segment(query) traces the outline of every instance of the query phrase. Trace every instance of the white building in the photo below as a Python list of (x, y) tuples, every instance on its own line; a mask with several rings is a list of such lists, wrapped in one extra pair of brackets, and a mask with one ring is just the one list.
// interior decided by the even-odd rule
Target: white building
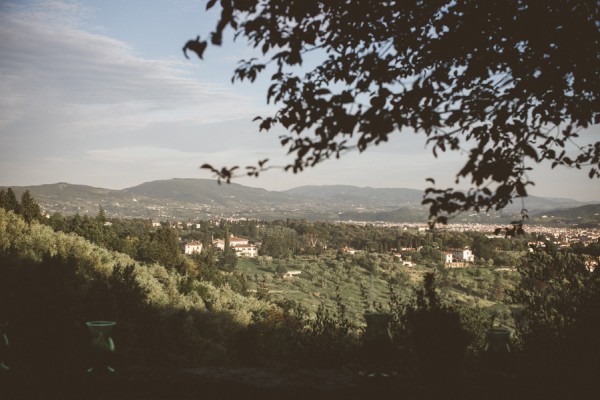
[(238, 257), (242, 256), (243, 257), (253, 258), (257, 257), (258, 253), (258, 250), (256, 246), (249, 244), (245, 244), (247, 245), (241, 245), (231, 246), (231, 247), (235, 252)]
[(187, 254), (194, 254), (194, 253), (198, 254), (202, 252), (202, 243), (198, 241), (192, 241), (184, 244), (184, 253)]
[[(229, 239), (229, 247), (235, 251), (236, 255), (251, 258), (258, 257), (258, 246), (249, 244), (249, 240), (231, 235)], [(225, 247), (225, 243), (224, 239), (217, 239), (212, 241), (212, 247), (224, 251)]]
[(453, 261), (453, 253), (447, 252), (445, 254), (445, 263), (447, 264), (451, 264)]
[(469, 248), (465, 248), (463, 249), (456, 249), (452, 250), (452, 255), (455, 262), (474, 262), (474, 256), (472, 252)]
[(212, 247), (220, 250), (223, 251), (225, 247), (225, 243), (223, 239), (216, 239), (212, 241)]
[[(229, 245), (230, 247), (241, 246), (245, 246), (249, 244), (249, 240), (248, 239), (240, 238), (230, 235), (229, 241)], [(223, 251), (225, 248), (225, 240), (223, 239), (216, 239), (212, 241), (212, 246)]]
[(474, 256), (472, 252), (469, 248), (462, 249), (451, 249), (451, 252), (444, 252), (445, 258), (445, 263), (447, 267), (455, 268), (460, 267), (465, 267), (469, 263), (474, 262)]
[(249, 240), (247, 239), (236, 237), (232, 235), (231, 234), (229, 240), (230, 246), (240, 246), (247, 245), (249, 244)]

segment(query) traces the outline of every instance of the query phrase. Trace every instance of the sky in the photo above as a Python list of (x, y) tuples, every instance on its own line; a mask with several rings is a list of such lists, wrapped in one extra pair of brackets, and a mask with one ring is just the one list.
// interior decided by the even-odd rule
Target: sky
[[(240, 40), (234, 42), (227, 36), (223, 47), (208, 47), (202, 61), (193, 55), (187, 60), (181, 50), (186, 41), (200, 35), (204, 37), (215, 28), (216, 15), (205, 11), (205, 1), (179, 0), (82, 0), (0, 1), (0, 186), (21, 186), (63, 182), (115, 189), (130, 187), (149, 181), (174, 178), (211, 178), (212, 174), (198, 167), (205, 162), (216, 166), (249, 165), (268, 157), (273, 165), (284, 165), (288, 161), (277, 137), (285, 132), (280, 129), (259, 133), (254, 116), (272, 114), (274, 109), (266, 103), (267, 76), (253, 83), (231, 83), (231, 76), (239, 60), (253, 56), (253, 49)], [(434, 158), (423, 137), (403, 130), (394, 134), (389, 142), (360, 154), (350, 154), (299, 174), (285, 173), (276, 169), (266, 172), (258, 178), (240, 177), (235, 183), (272, 190), (283, 190), (299, 186), (339, 184), (375, 187), (399, 187), (423, 189), (430, 185), (424, 180), (432, 176), (441, 187), (451, 186), (465, 159), (465, 154), (451, 153)], [(532, 195), (569, 198), (585, 201), (600, 201), (600, 181), (587, 179), (587, 171), (555, 169), (542, 165), (529, 174), (536, 184), (530, 191)], [(598, 140), (598, 126), (583, 136), (582, 141)]]

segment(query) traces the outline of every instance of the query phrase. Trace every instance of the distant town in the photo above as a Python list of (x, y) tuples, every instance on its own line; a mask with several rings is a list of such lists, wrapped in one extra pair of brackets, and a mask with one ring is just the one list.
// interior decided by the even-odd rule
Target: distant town
[[(526, 229), (528, 236), (535, 239), (527, 242), (528, 248), (532, 251), (537, 248), (544, 248), (549, 242), (560, 248), (567, 248), (578, 243), (584, 246), (600, 241), (600, 228), (584, 228), (552, 227), (536, 225), (527, 225)], [(228, 239), (214, 239), (211, 243), (211, 248), (222, 251), (227, 247), (233, 250), (238, 257), (253, 258), (258, 256), (261, 243), (244, 238), (236, 237), (232, 233)], [(480, 233), (491, 239), (505, 237), (504, 233), (495, 234), (499, 226), (488, 224), (449, 224), (436, 227), (435, 231), (462, 232), (475, 232)], [(473, 264), (475, 260), (475, 256), (469, 246), (464, 248), (448, 249), (444, 253), (444, 264), (449, 268), (456, 268), (467, 267)], [(430, 227), (426, 224), (352, 221), (337, 221), (333, 223), (361, 226), (369, 226), (385, 228), (392, 228), (424, 234), (431, 231)], [(202, 228), (200, 222), (180, 221), (152, 221), (154, 227), (166, 226), (178, 230), (193, 230)], [(392, 255), (405, 266), (411, 267), (415, 264), (406, 258), (406, 254), (420, 251), (422, 246), (417, 247), (390, 248)], [(186, 254), (202, 253), (203, 243), (195, 240), (181, 243), (182, 252)], [(209, 221), (215, 225), (222, 221), (226, 221), (230, 223), (249, 222), (253, 221), (260, 225), (260, 220), (244, 218), (228, 218)], [(359, 250), (345, 246), (338, 250), (351, 255), (356, 254)], [(589, 265), (593, 270), (600, 260), (592, 260)]]

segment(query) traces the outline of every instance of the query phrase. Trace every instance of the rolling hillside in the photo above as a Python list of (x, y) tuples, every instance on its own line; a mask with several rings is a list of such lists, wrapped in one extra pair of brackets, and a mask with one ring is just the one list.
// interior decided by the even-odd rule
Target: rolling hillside
[(87, 201), (92, 201), (101, 202), (106, 199), (117, 200), (130, 200), (134, 197), (124, 191), (93, 187), (84, 185), (71, 184), (63, 182), (53, 184), (49, 184), (34, 186), (16, 187), (12, 187), (18, 197), (26, 190), (29, 190), (32, 195), (40, 201), (48, 202), (49, 201), (62, 201), (70, 199), (81, 199)]
[(397, 207), (409, 205), (420, 205), (423, 197), (423, 192), (415, 189), (395, 188), (381, 188), (359, 187), (343, 185), (331, 185), (329, 186), (303, 186), (291, 189), (284, 192), (293, 196), (297, 196), (319, 200), (324, 202), (361, 207)]
[(588, 204), (582, 206), (569, 208), (555, 209), (537, 213), (538, 214), (531, 218), (534, 223), (553, 224), (576, 224), (585, 227), (596, 227), (600, 226), (600, 204)]
[[(95, 215), (101, 206), (109, 216), (144, 218), (165, 220), (172, 219), (206, 219), (228, 217), (241, 217), (263, 219), (303, 218), (313, 220), (348, 220), (402, 222), (427, 222), (427, 208), (421, 205), (422, 192), (414, 189), (398, 188), (375, 188), (340, 185), (320, 186), (304, 186), (280, 192), (244, 186), (239, 184), (218, 184), (215, 180), (201, 179), (171, 179), (148, 182), (122, 190), (115, 190), (64, 183), (22, 187), (13, 187), (18, 197), (27, 189), (47, 212), (75, 213)], [(525, 200), (525, 206), (536, 223), (548, 222), (540, 216), (549, 213), (561, 218), (552, 221), (581, 221), (581, 217), (595, 222), (597, 218), (594, 206), (585, 206), (576, 200), (544, 198), (532, 196)], [(455, 222), (495, 222), (518, 215), (522, 203), (517, 200), (500, 213), (481, 214), (477, 215), (464, 213), (456, 218)]]
[(270, 204), (275, 205), (280, 203), (285, 204), (293, 201), (292, 196), (283, 193), (268, 191), (264, 189), (243, 186), (235, 183), (218, 185), (215, 180), (203, 179), (173, 179), (148, 182), (122, 190), (133, 195), (175, 202), (217, 204), (224, 206), (232, 206), (242, 204), (258, 205), (262, 204), (266, 205)]

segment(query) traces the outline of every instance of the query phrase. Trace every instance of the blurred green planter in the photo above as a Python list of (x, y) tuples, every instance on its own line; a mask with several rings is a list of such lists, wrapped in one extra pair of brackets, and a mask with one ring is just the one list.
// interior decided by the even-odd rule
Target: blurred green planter
[(115, 345), (111, 335), (112, 329), (117, 323), (113, 321), (90, 321), (86, 323), (91, 336), (91, 366), (88, 370), (88, 372), (96, 374), (105, 373), (113, 373), (116, 371), (110, 365), (114, 359)]
[(485, 349), (486, 353), (493, 354), (507, 354), (511, 352), (510, 342), (510, 338), (511, 332), (508, 328), (500, 327), (494, 327), (486, 330), (486, 335), (487, 343)]

